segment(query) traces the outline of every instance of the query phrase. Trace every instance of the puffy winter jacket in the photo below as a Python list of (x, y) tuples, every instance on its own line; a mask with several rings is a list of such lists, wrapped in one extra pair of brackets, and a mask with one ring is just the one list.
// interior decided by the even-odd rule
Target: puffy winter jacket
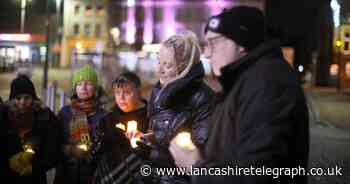
[[(150, 97), (149, 108), (150, 126), (155, 136), (155, 144), (150, 155), (152, 162), (156, 165), (162, 167), (175, 167), (174, 162), (168, 150), (169, 143), (179, 132), (186, 131), (190, 132), (194, 144), (202, 150), (208, 137), (208, 123), (207, 118), (210, 114), (211, 102), (211, 97), (213, 96), (213, 92), (203, 81), (204, 70), (202, 64), (200, 63), (193, 66), (189, 72), (183, 77), (169, 84), (162, 88), (159, 82), (153, 89)], [(161, 183), (187, 183), (185, 179), (175, 176), (162, 176)]]

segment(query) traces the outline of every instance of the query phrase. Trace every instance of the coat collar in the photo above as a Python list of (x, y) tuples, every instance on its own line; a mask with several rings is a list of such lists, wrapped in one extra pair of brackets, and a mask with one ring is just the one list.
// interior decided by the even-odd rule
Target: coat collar
[(156, 99), (162, 107), (166, 107), (168, 106), (170, 101), (174, 101), (178, 100), (178, 95), (184, 94), (194, 86), (190, 85), (195, 81), (200, 80), (203, 78), (204, 74), (204, 69), (202, 64), (201, 62), (196, 64), (195, 64), (185, 76), (170, 83), (164, 87), (162, 89), (159, 82), (158, 83), (155, 88), (158, 88), (159, 92), (157, 96), (156, 95)]
[(233, 86), (235, 82), (234, 82), (239, 75), (251, 66), (258, 62), (260, 58), (269, 52), (278, 51), (280, 48), (280, 42), (275, 40), (273, 40), (265, 42), (255, 49), (251, 51), (246, 55), (234, 62), (222, 68), (221, 71), (222, 75), (218, 78), (225, 92), (229, 92)]

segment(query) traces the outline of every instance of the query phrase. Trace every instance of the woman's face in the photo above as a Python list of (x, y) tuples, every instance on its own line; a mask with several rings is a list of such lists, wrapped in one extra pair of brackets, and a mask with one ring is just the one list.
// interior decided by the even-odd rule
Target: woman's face
[(159, 60), (156, 68), (156, 72), (160, 81), (161, 84), (164, 84), (170, 81), (176, 77), (177, 76), (177, 72), (176, 65), (174, 59), (174, 54), (172, 50), (166, 47), (162, 46), (161, 46), (159, 54)]
[(18, 109), (21, 110), (25, 111), (26, 110), (30, 108), (33, 102), (33, 97), (31, 95), (25, 94), (22, 94), (15, 96), (15, 104)]
[(95, 92), (95, 87), (92, 83), (92, 82), (85, 80), (81, 81), (76, 85), (76, 93), (79, 99), (84, 100), (85, 100), (89, 99), (93, 97)]
[(142, 103), (141, 100), (140, 93), (137, 88), (135, 88), (132, 84), (128, 83), (126, 83), (120, 86), (115, 86), (113, 89), (115, 100), (115, 102), (122, 111), (127, 113), (132, 111), (137, 110), (138, 104)]

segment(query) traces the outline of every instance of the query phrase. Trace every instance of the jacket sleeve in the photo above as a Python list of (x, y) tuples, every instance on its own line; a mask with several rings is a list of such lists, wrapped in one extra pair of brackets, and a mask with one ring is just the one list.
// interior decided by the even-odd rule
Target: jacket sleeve
[(60, 134), (60, 132), (59, 123), (57, 118), (54, 114), (54, 113), (48, 110), (49, 120), (48, 118), (47, 124), (41, 133), (44, 139), (41, 139), (41, 141), (39, 149), (41, 149), (39, 155), (36, 157), (34, 157), (33, 164), (33, 171), (45, 172), (46, 171), (56, 166), (59, 162), (62, 157), (62, 148), (61, 150), (62, 142), (62, 138)]
[[(200, 166), (209, 167), (225, 167), (229, 164), (243, 168), (279, 168), (286, 165), (284, 163), (288, 158), (289, 146), (289, 142), (294, 133), (293, 128), (293, 120), (291, 116), (294, 111), (297, 101), (298, 92), (296, 87), (289, 87), (281, 85), (258, 85), (261, 87), (251, 87), (249, 91), (246, 89), (242, 91), (237, 104), (236, 130), (230, 130), (236, 137), (236, 150), (229, 150), (233, 153), (232, 160), (228, 160), (223, 163), (205, 163)], [(273, 183), (277, 181), (270, 176), (261, 176), (243, 175), (241, 172), (240, 176), (217, 176), (193, 177), (193, 183), (219, 183), (221, 182), (228, 183), (253, 184), (257, 183), (262, 184)], [(234, 123), (228, 120), (224, 123)], [(233, 148), (228, 145), (228, 149)]]
[(208, 94), (203, 94), (197, 98), (197, 102), (198, 102), (192, 111), (194, 111), (193, 115), (192, 130), (193, 140), (197, 147), (200, 147), (200, 150), (204, 150), (204, 146), (208, 138), (209, 124), (209, 118), (211, 111), (212, 104), (211, 103), (209, 96), (206, 95)]

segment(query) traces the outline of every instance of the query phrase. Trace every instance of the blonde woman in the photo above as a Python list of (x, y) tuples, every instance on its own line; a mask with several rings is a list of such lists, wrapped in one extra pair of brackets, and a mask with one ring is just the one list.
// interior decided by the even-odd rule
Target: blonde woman
[[(159, 81), (154, 87), (151, 94), (148, 113), (150, 117), (150, 129), (153, 134), (151, 146), (147, 148), (144, 144), (139, 146), (143, 148), (140, 152), (156, 166), (167, 167), (175, 167), (174, 162), (168, 150), (169, 143), (179, 132), (186, 131), (191, 133), (194, 144), (201, 149), (207, 140), (208, 132), (207, 126), (208, 126), (207, 120), (210, 110), (210, 100), (213, 93), (211, 89), (203, 82), (204, 69), (200, 61), (200, 48), (196, 37), (194, 33), (187, 31), (187, 32), (173, 36), (164, 41), (161, 46), (159, 56), (159, 62), (156, 69)], [(186, 178), (178, 176), (162, 176), (159, 183), (188, 183)]]

